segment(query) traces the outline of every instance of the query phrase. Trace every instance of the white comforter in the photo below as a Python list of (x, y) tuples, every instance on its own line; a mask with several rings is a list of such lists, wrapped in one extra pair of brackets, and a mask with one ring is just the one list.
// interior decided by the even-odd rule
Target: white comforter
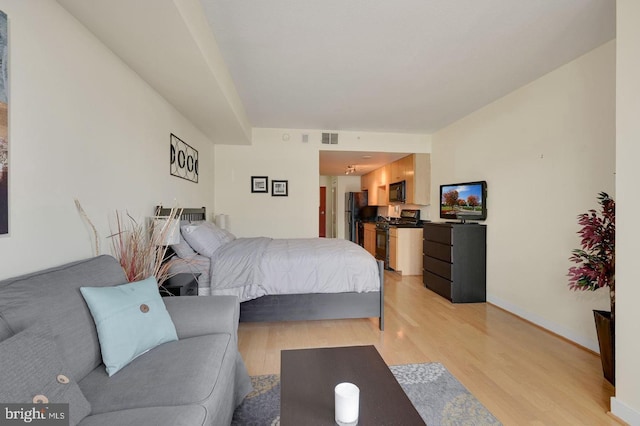
[(380, 291), (378, 265), (373, 257), (361, 247), (349, 241), (338, 239), (275, 239), (260, 237), (258, 238), (239, 238), (225, 244), (216, 251), (211, 258), (210, 274), (211, 280), (211, 294), (228, 294), (237, 295), (241, 302), (267, 295), (288, 294), (325, 293)]

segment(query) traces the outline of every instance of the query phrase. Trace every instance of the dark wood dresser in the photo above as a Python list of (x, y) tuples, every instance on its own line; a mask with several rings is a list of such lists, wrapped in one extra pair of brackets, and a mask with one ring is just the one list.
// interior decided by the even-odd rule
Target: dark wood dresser
[(486, 226), (478, 224), (436, 223), (425, 223), (423, 229), (423, 281), (426, 287), (455, 303), (486, 302)]

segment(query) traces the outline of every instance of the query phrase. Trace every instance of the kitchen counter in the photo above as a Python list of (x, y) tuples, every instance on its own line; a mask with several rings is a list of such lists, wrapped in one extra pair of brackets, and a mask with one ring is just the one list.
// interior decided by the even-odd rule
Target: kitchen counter
[(393, 219), (397, 219), (392, 217), (389, 221), (389, 227), (392, 228), (423, 228), (424, 223), (428, 222), (430, 221), (420, 221), (416, 224), (410, 224), (404, 223), (400, 224), (398, 223), (393, 223)]

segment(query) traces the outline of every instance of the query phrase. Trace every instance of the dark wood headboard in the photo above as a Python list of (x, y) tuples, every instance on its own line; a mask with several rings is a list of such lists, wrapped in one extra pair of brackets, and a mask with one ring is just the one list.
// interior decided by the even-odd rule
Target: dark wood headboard
[(165, 208), (161, 206), (156, 206), (156, 216), (169, 216), (173, 209), (174, 213), (177, 210), (182, 210), (180, 217), (180, 219), (185, 220), (206, 220), (206, 207), (196, 208), (187, 208), (181, 209), (177, 208)]

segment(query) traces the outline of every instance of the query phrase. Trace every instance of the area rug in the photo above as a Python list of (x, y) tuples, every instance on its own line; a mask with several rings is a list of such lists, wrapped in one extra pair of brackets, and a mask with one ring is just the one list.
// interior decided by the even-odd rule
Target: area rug
[[(393, 366), (389, 366), (392, 372), (427, 425), (431, 426), (444, 425), (458, 425), (473, 426), (502, 425), (441, 363), (424, 363)], [(237, 409), (234, 414), (232, 425), (255, 426), (280, 426), (279, 416), (280, 400), (280, 381), (278, 375), (264, 375), (251, 377), (254, 390)]]

